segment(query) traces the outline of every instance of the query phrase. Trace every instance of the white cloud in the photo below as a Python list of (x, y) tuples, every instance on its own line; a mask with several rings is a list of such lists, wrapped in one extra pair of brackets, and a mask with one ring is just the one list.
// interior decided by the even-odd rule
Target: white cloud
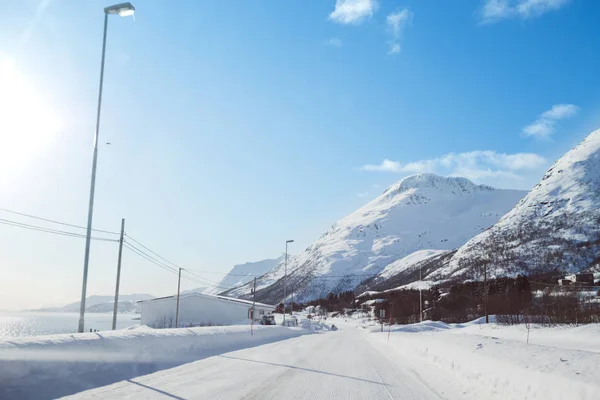
[(378, 184), (374, 184), (373, 183), (372, 188), (376, 189), (380, 188), (380, 185)]
[(329, 19), (340, 24), (360, 24), (366, 19), (372, 17), (378, 6), (377, 0), (336, 0), (335, 10), (329, 15)]
[(367, 197), (369, 193), (367, 192), (361, 192), (357, 194), (357, 197), (362, 198)]
[(571, 0), (520, 0), (516, 6), (517, 11), (523, 18), (527, 18), (531, 16), (538, 16), (543, 14), (549, 11), (556, 10), (567, 4)]
[(395, 54), (400, 52), (400, 45), (397, 43), (391, 43), (390, 45), (390, 49), (388, 52), (388, 54)]
[(325, 45), (335, 47), (341, 47), (342, 45), (342, 41), (338, 38), (333, 37), (331, 38), (330, 38), (324, 42)]
[(388, 160), (389, 159), (384, 159), (381, 164), (377, 165), (364, 165), (361, 169), (365, 171), (390, 172), (402, 172), (402, 168), (401, 163)]
[(371, 164), (365, 165), (359, 169), (365, 171), (388, 172), (402, 174), (433, 173), (452, 176), (461, 176), (479, 182), (491, 183), (496, 182), (509, 183), (515, 181), (523, 181), (523, 173), (537, 173), (546, 166), (546, 160), (541, 156), (534, 153), (516, 153), (512, 154), (498, 153), (494, 151), (486, 151), (479, 150), (470, 152), (456, 153), (449, 153), (436, 158), (420, 160), (406, 163), (385, 159), (379, 164)]
[(569, 3), (572, 0), (483, 0), (483, 4), (477, 13), (482, 23), (492, 23), (503, 19), (514, 18), (526, 19), (539, 16), (553, 10), (557, 10)]
[(542, 117), (548, 119), (561, 119), (571, 117), (575, 115), (578, 111), (578, 107), (572, 104), (559, 104), (552, 106), (552, 108), (542, 114)]
[(562, 119), (569, 118), (575, 116), (579, 109), (578, 106), (571, 104), (558, 104), (541, 114), (533, 123), (523, 128), (522, 133), (525, 136), (532, 136), (538, 138), (547, 138), (556, 131), (557, 123)]
[(401, 10), (390, 14), (386, 17), (386, 23), (390, 34), (392, 39), (389, 41), (390, 47), (389, 54), (395, 54), (400, 52), (400, 41), (402, 32), (407, 24), (410, 24), (414, 15), (411, 11), (406, 8)]

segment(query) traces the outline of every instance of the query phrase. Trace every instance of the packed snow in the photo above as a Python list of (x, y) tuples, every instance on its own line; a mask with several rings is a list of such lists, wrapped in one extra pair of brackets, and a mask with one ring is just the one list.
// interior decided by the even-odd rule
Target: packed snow
[(128, 330), (77, 334), (65, 334), (0, 340), (0, 399), (50, 399), (132, 378), (220, 354), (299, 336), (310, 332), (304, 329), (257, 325), (253, 327), (241, 326), (187, 328), (156, 330), (143, 326)]
[(409, 361), (391, 355), (387, 349), (378, 343), (366, 341), (365, 334), (352, 327), (342, 327), (338, 330), (323, 330), (313, 334), (220, 355), (177, 367), (76, 394), (68, 399), (104, 399), (108, 400), (127, 398), (162, 399), (168, 398), (229, 400), (234, 399), (278, 400), (282, 399), (313, 400), (323, 399), (336, 400), (417, 399), (421, 400), (462, 399), (461, 393), (454, 391), (452, 387), (440, 389), (435, 381), (425, 382), (412, 372)]
[[(576, 327), (531, 327), (527, 344), (527, 326), (503, 326), (495, 323), (485, 324), (483, 319), (464, 324), (448, 324), (430, 321), (409, 325), (384, 326), (384, 333), (376, 321), (366, 318), (332, 317), (319, 321), (310, 321), (313, 334), (216, 355), (187, 364), (75, 394), (72, 399), (170, 398), (187, 399), (231, 399), (236, 398), (273, 399), (290, 398), (315, 400), (320, 399), (447, 399), (592, 400), (600, 391), (600, 351), (597, 339), (600, 329), (599, 324)], [(309, 320), (300, 316), (301, 325), (308, 327)]]
[(372, 321), (363, 321), (358, 325), (370, 333), (368, 337), (382, 346), (414, 361), (418, 373), (425, 379), (431, 378), (441, 382), (452, 383), (467, 396), (494, 399), (550, 400), (555, 399), (596, 399), (600, 390), (600, 345), (598, 339), (600, 324), (577, 327), (551, 327), (531, 326), (527, 344), (527, 325), (504, 326), (494, 323), (484, 324), (484, 318), (465, 324), (448, 324), (430, 321), (410, 325), (384, 326), (384, 332), (380, 332), (382, 327)]

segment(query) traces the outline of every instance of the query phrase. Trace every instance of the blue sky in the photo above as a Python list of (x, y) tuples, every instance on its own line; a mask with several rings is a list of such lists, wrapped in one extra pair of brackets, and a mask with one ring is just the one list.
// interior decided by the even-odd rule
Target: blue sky
[[(425, 171), (460, 176), (499, 187), (528, 189), (535, 184), (552, 162), (600, 125), (600, 60), (599, 27), (600, 3), (580, 0), (496, 0), (451, 2), (349, 0), (301, 2), (177, 1), (139, 0), (134, 19), (111, 16), (109, 22), (94, 227), (117, 231), (122, 217), (126, 218), (128, 234), (184, 268), (227, 272), (233, 264), (279, 256), (287, 239), (295, 239), (291, 253), (302, 251), (332, 223), (367, 202), (403, 176)], [(0, 88), (4, 122), (0, 122), (0, 207), (81, 225), (86, 219), (99, 71), (104, 1), (12, 1), (0, 2)], [(59, 304), (79, 298), (84, 241), (0, 225), (0, 253), (8, 275), (0, 283), (0, 308)], [(168, 294), (175, 290), (177, 278), (127, 251), (124, 259), (122, 291)], [(117, 250), (114, 243), (93, 242), (88, 294), (109, 294), (113, 291)], [(0, 218), (39, 224), (7, 213)], [(201, 285), (184, 279), (184, 289)], [(204, 274), (203, 278), (218, 280), (219, 274)]]

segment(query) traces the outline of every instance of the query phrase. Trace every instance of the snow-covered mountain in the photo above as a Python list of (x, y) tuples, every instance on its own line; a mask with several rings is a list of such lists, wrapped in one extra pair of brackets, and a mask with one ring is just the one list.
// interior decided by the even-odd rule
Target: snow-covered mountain
[(197, 287), (197, 288), (186, 290), (181, 291), (180, 295), (181, 294), (199, 293), (203, 293), (209, 288), (207, 287)]
[(509, 212), (505, 215), (490, 229), (476, 236), (459, 249), (446, 266), (437, 270), (429, 278), (433, 280), (447, 279), (458, 276), (477, 277), (481, 274), (482, 264), (487, 263), (491, 275), (514, 275), (520, 273), (541, 273), (556, 270), (571, 272), (597, 268), (600, 260), (600, 130), (596, 130), (557, 161), (546, 173), (540, 182)]
[[(464, 178), (439, 176), (432, 174), (421, 174), (405, 178), (390, 187), (381, 195), (361, 208), (335, 223), (315, 242), (299, 255), (290, 258), (288, 262), (288, 299), (294, 291), (297, 301), (306, 301), (325, 296), (334, 291), (352, 290), (362, 281), (380, 273), (390, 264), (419, 250), (445, 250), (457, 248), (493, 224), (525, 195), (525, 191), (497, 189), (483, 185), (477, 185)], [(274, 303), (283, 300), (284, 265), (280, 265), (263, 276), (257, 282), (257, 300)], [(246, 297), (250, 296), (250, 285), (245, 285), (223, 293), (231, 296)]]
[[(86, 298), (86, 311), (91, 312), (104, 312), (113, 311), (114, 305), (114, 295), (93, 295)], [(118, 308), (120, 312), (127, 311), (133, 311), (137, 309), (136, 302), (139, 301), (153, 299), (154, 296), (147, 294), (133, 294), (129, 295), (120, 295)], [(53, 307), (40, 309), (37, 311), (68, 312), (80, 312), (80, 302), (78, 301), (61, 307)]]
[(260, 276), (277, 267), (284, 259), (284, 254), (279, 257), (274, 259), (267, 259), (255, 262), (248, 262), (243, 264), (235, 265), (229, 273), (217, 284), (205, 290), (204, 293), (211, 294), (217, 294), (222, 292), (225, 290), (243, 285), (253, 280), (254, 276)]

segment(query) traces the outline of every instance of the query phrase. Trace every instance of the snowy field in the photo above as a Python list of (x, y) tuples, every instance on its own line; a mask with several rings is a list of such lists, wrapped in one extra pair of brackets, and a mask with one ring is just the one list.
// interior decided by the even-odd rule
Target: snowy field
[(436, 379), (440, 384), (445, 380), (465, 395), (481, 396), (485, 398), (510, 399), (600, 399), (600, 325), (596, 324), (577, 327), (549, 327), (532, 326), (529, 333), (529, 344), (527, 344), (527, 329), (524, 325), (514, 326), (504, 326), (493, 323), (485, 325), (483, 318), (466, 324), (450, 324), (428, 321), (418, 324), (391, 327), (384, 326), (384, 333), (380, 332), (380, 325), (364, 320), (357, 325), (366, 332), (369, 339), (403, 356), (418, 360), (412, 367), (425, 379)]
[(321, 322), (310, 322), (299, 316), (299, 328), (255, 326), (255, 336), (250, 336), (249, 326), (242, 326), (157, 330), (142, 328), (126, 331), (76, 335), (56, 335), (0, 342), (0, 398), (46, 399), (69, 395), (73, 399), (239, 399), (328, 399), (457, 399), (588, 400), (600, 398), (600, 325), (544, 328), (533, 326), (529, 333), (528, 344), (526, 326), (503, 326), (492, 323), (485, 325), (481, 319), (467, 324), (447, 324), (431, 321), (410, 325), (384, 326), (384, 333), (376, 322), (358, 318), (329, 318)]
[(76, 334), (62, 334), (0, 340), (0, 399), (51, 399), (147, 374), (219, 354), (303, 335), (310, 332), (299, 328), (288, 328), (276, 326), (255, 326), (252, 337), (249, 326), (187, 328), (156, 330), (145, 327), (129, 330)]

